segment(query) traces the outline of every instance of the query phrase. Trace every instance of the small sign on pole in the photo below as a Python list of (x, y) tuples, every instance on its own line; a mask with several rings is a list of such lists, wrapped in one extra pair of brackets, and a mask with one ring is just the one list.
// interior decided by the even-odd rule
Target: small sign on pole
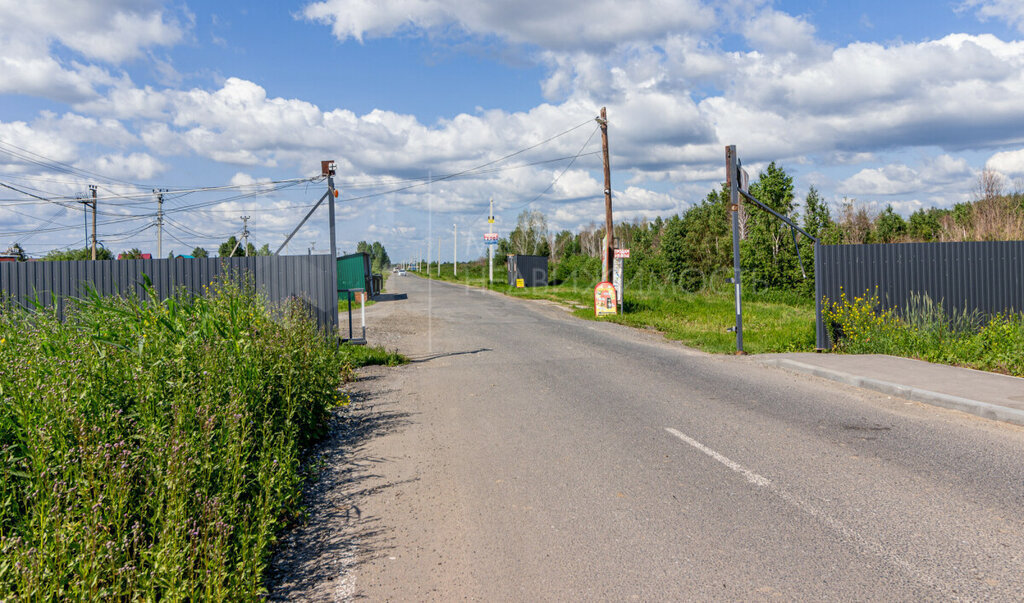
[(484, 233), (484, 243), (487, 245), (498, 245), (498, 233)]
[(516, 281), (516, 288), (525, 288), (525, 280), (522, 278), (517, 278)]
[(621, 258), (626, 259), (630, 258), (630, 249), (614, 249), (614, 258), (618, 259)]

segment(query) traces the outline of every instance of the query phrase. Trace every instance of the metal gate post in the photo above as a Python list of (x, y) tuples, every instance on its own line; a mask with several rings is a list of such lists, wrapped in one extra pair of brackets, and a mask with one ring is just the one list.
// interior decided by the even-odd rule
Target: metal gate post
[(736, 321), (734, 328), (736, 336), (736, 346), (738, 355), (743, 353), (741, 281), (739, 222), (739, 203), (737, 190), (736, 149), (734, 145), (726, 146), (727, 182), (729, 190), (732, 218), (733, 260), (734, 275), (732, 281), (734, 285)]
[(816, 347), (819, 351), (827, 349), (829, 346), (828, 337), (823, 319), (822, 310), (822, 303), (824, 284), (822, 281), (821, 266), (822, 263), (820, 255), (822, 246), (819, 241), (814, 241), (814, 267), (815, 289)]

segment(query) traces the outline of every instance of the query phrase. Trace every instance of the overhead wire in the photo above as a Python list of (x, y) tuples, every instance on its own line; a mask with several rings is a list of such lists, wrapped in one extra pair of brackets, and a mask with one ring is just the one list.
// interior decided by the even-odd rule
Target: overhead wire
[[(102, 180), (127, 184), (141, 188), (146, 188), (143, 185), (111, 177), (65, 163), (39, 154), (4, 140), (0, 139), (0, 151), (22, 161), (55, 171), (101, 179)], [(18, 150), (12, 152), (7, 146)]]
[[(583, 153), (601, 126), (597, 126), (580, 148), (578, 152), (574, 155), (562, 159), (569, 159), (569, 163), (552, 180), (545, 189), (528, 201), (517, 206), (505, 208), (505, 211), (516, 211), (524, 207), (531, 205), (552, 189), (555, 185), (574, 164), (579, 158), (603, 153), (599, 151)], [(477, 217), (479, 218), (469, 224), (469, 228), (473, 228), (481, 224), (485, 217)]]
[[(341, 183), (341, 188), (376, 188), (405, 182), (410, 184), (368, 194), (345, 198), (346, 201), (354, 201), (386, 195), (461, 177), (481, 175), (557, 162), (569, 159), (570, 162), (545, 190), (527, 204), (531, 203), (551, 189), (558, 180), (580, 157), (597, 153), (582, 153), (585, 147), (593, 137), (593, 133), (580, 151), (575, 156), (541, 160), (510, 166), (491, 167), (564, 136), (590, 123), (589, 119), (583, 122), (529, 146), (470, 168), (435, 177), (430, 176), (386, 181)], [(239, 209), (208, 209), (216, 205), (255, 197), (266, 196), (303, 183), (308, 184), (324, 177), (316, 176), (251, 183), (162, 190), (165, 202), (175, 201), (195, 193), (238, 190), (254, 187), (258, 190), (227, 197), (167, 208), (163, 212), (166, 221), (187, 235), (208, 240), (221, 238), (205, 235), (166, 218), (167, 214), (188, 211), (217, 213), (235, 211)], [(141, 184), (110, 177), (46, 157), (0, 139), (0, 151), (27, 163), (84, 178), (92, 177), (138, 188), (148, 188)], [(63, 208), (58, 216), (70, 209), (85, 211), (89, 209), (75, 205), (79, 198), (55, 195), (32, 186), (23, 185), (19, 188), (0, 182), (1, 186), (37, 200), (28, 202), (23, 199), (0, 199), (1, 207), (31, 203), (55, 203)], [(148, 205), (153, 202), (144, 199), (153, 196), (153, 191), (118, 193), (104, 183), (105, 196), (95, 198), (109, 203), (116, 199), (129, 202), (112, 204), (118, 208)], [(96, 226), (122, 223), (154, 217), (154, 213), (128, 214), (97, 209), (97, 214), (117, 217), (100, 223)], [(0, 232), (0, 236), (48, 233), (77, 228), (77, 224), (50, 228), (38, 228), (27, 233), (15, 231)], [(284, 207), (262, 208), (248, 208), (243, 211), (281, 211), (287, 209), (310, 208), (311, 204)], [(47, 198), (22, 189), (35, 190), (52, 196)], [(27, 176), (22, 179), (47, 180)], [(149, 228), (151, 224), (139, 229), (139, 233)], [(41, 226), (52, 223), (55, 217)]]

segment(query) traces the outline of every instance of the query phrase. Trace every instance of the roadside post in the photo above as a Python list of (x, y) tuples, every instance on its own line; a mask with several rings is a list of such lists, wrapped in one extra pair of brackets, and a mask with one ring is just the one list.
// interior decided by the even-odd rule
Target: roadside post
[[(489, 283), (493, 283), (493, 267), (494, 249), (498, 242), (498, 233), (489, 232), (484, 234), (484, 244), (488, 247), (489, 265)], [(493, 230), (493, 217), (490, 221), (492, 225), (489, 230)]]
[[(342, 337), (340, 342), (358, 345), (366, 345), (365, 305), (367, 298), (367, 293), (365, 288), (354, 288), (350, 289), (341, 289), (338, 291), (347, 293), (348, 311), (348, 320), (349, 328), (348, 337)], [(352, 307), (354, 294), (358, 294), (360, 298), (361, 337), (355, 337), (353, 325), (353, 309)]]
[(742, 317), (741, 282), (739, 219), (739, 209), (736, 149), (735, 145), (726, 146), (726, 167), (727, 185), (729, 189), (729, 199), (732, 222), (733, 260), (733, 278), (729, 281), (734, 285), (735, 307), (735, 324), (731, 330), (735, 333), (737, 354), (744, 354), (743, 345)]
[(806, 278), (797, 237), (798, 232), (814, 243), (815, 254), (816, 296), (816, 334), (818, 346), (822, 345), (823, 332), (821, 312), (820, 293), (817, 280), (817, 266), (820, 241), (786, 216), (779, 213), (750, 194), (749, 189), (749, 177), (737, 155), (735, 145), (726, 146), (726, 181), (730, 196), (730, 207), (732, 215), (734, 277), (728, 280), (735, 286), (735, 298), (736, 320), (735, 326), (727, 329), (736, 333), (737, 356), (747, 353), (743, 350), (742, 325), (741, 272), (739, 236), (739, 205), (740, 197), (769, 214), (790, 227), (794, 246), (801, 271)]
[(493, 284), (493, 269), (494, 247), (497, 243), (497, 236), (494, 232), (493, 196), (490, 199), (490, 208), (488, 222), (489, 226), (488, 231), (488, 235), (485, 236), (485, 242), (488, 246), (489, 268), (489, 278), (488, 283)]
[(617, 295), (617, 302), (621, 313), (624, 313), (624, 260), (630, 257), (630, 249), (614, 249), (613, 282)]

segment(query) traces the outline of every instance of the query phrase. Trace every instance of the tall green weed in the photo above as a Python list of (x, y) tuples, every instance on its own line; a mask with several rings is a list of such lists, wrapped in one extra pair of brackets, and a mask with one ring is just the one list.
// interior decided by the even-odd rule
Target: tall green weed
[(899, 310), (883, 309), (877, 296), (867, 293), (849, 299), (844, 292), (837, 301), (823, 300), (824, 320), (829, 327), (835, 351), (858, 354), (886, 354), (1004, 373), (1024, 377), (1024, 317), (1020, 314), (999, 314), (986, 318), (976, 312), (944, 310), (941, 303), (934, 302), (925, 296), (912, 297), (908, 306)]
[(323, 433), (331, 407), (347, 401), (339, 387), (350, 353), (325, 338), (298, 303), (271, 309), (263, 298), (242, 284), (228, 280), (215, 283), (206, 297), (177, 296), (158, 302), (151, 289), (148, 301), (92, 296), (76, 304), (63, 324), (50, 311), (7, 311), (0, 315), (0, 599), (59, 600), (105, 599), (220, 600), (254, 599), (263, 591), (263, 574), (276, 533), (301, 511), (302, 449)]

